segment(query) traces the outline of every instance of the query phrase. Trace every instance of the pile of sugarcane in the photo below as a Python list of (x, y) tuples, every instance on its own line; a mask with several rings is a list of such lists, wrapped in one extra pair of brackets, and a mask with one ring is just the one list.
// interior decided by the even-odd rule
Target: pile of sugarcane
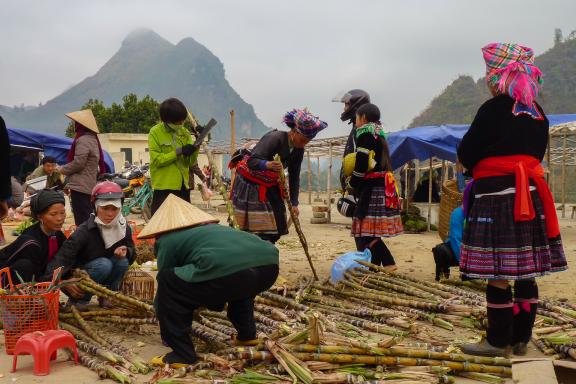
[[(299, 285), (261, 293), (255, 300), (254, 312), (260, 343), (249, 347), (230, 347), (236, 331), (224, 313), (205, 310), (199, 312), (192, 326), (192, 337), (206, 347), (204, 351), (217, 353), (235, 367), (231, 383), (290, 382), (296, 380), (306, 383), (348, 383), (371, 382), (420, 383), (450, 383), (455, 375), (493, 382), (502, 382), (511, 375), (510, 360), (502, 358), (486, 358), (463, 355), (458, 350), (452, 331), (457, 328), (475, 335), (480, 333), (485, 315), (484, 295), (475, 289), (432, 282), (423, 282), (404, 275), (383, 272), (379, 267), (366, 263), (369, 268), (346, 271), (344, 280), (336, 284), (302, 280)], [(220, 379), (231, 376), (230, 366), (223, 370), (213, 365), (207, 369), (190, 368), (193, 378), (186, 377), (158, 379), (157, 383), (185, 383), (197, 380)], [(445, 339), (435, 334), (445, 332)]]
[(110, 340), (97, 330), (104, 323), (118, 325), (138, 326), (146, 324), (157, 324), (152, 306), (137, 299), (108, 289), (92, 281), (84, 271), (75, 271), (76, 283), (83, 291), (96, 295), (100, 298), (105, 298), (115, 304), (116, 309), (103, 309), (81, 312), (74, 306), (70, 306), (70, 312), (61, 311), (59, 315), (60, 321), (60, 328), (71, 332), (76, 339), (79, 352), (79, 359), (82, 364), (94, 371), (102, 378), (109, 378), (121, 383), (134, 383), (136, 374), (148, 374), (151, 370), (143, 360), (133, 354), (127, 349)]

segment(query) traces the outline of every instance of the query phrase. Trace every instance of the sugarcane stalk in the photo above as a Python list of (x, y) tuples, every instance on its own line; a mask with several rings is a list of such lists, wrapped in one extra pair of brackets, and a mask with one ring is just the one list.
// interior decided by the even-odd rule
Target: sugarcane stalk
[[(398, 317), (399, 313), (393, 311), (385, 308), (379, 309), (374, 309), (370, 306), (365, 306), (361, 307), (353, 304), (349, 301), (339, 300), (333, 297), (310, 295), (305, 296), (305, 301), (312, 302), (309, 304), (314, 305), (315, 303), (330, 307), (340, 312), (359, 317), (373, 318), (376, 317)], [(365, 305), (365, 302), (361, 303)]]
[(93, 281), (83, 278), (80, 282), (80, 288), (84, 289), (86, 288), (94, 290), (92, 291), (97, 291), (99, 296), (104, 296), (115, 301), (129, 306), (130, 307), (146, 311), (152, 313), (156, 313), (153, 306), (131, 297), (124, 295), (120, 292), (110, 290), (104, 287), (99, 285)]
[(122, 384), (131, 384), (134, 382), (133, 379), (127, 376), (112, 366), (110, 365), (101, 363), (96, 360), (91, 358), (85, 353), (81, 351), (78, 351), (79, 359), (82, 364), (90, 369), (96, 371), (102, 379), (102, 376), (109, 378), (118, 382)]
[(75, 306), (71, 306), (71, 310), (74, 316), (74, 318), (77, 322), (82, 330), (91, 338), (101, 345), (107, 347), (112, 344), (102, 337), (95, 331), (91, 327), (82, 317), (80, 313)]
[(269, 318), (261, 313), (255, 312), (254, 313), (254, 318), (256, 321), (268, 326), (275, 328), (277, 328), (282, 324), (279, 322)]
[(102, 345), (89, 336), (82, 330), (68, 323), (60, 321), (59, 326), (60, 328), (69, 332), (78, 340), (81, 340), (92, 345), (98, 346)]
[[(411, 329), (412, 325), (404, 320), (397, 318), (386, 318), (374, 319), (379, 320), (377, 325), (377, 323), (370, 319), (363, 319), (356, 316), (348, 313), (344, 310), (340, 309), (334, 309), (330, 307), (319, 304), (314, 304), (314, 307), (328, 315), (337, 316), (341, 319), (346, 319), (357, 322), (364, 322), (373, 328), (374, 327), (381, 328), (378, 324), (383, 323), (395, 327), (399, 327), (407, 330)], [(394, 330), (395, 333), (398, 330)]]
[[(320, 361), (341, 364), (346, 364), (359, 363), (369, 365), (402, 366), (440, 366), (447, 367), (455, 371), (490, 373), (510, 377), (512, 368), (504, 366), (485, 365), (463, 362), (414, 358), (381, 356), (354, 355), (338, 354), (325, 354), (303, 353), (296, 352), (293, 355), (298, 359), (302, 361)], [(232, 357), (243, 360), (268, 361), (273, 359), (272, 354), (262, 351), (247, 352), (239, 353)]]
[[(365, 280), (359, 279), (353, 277), (349, 277), (345, 280), (354, 284), (357, 290), (364, 290), (370, 293), (377, 294), (383, 294), (387, 296), (387, 297), (404, 299), (405, 300), (411, 300), (416, 299), (422, 302), (438, 303), (438, 299), (431, 298), (431, 296), (424, 298), (417, 296), (406, 294), (400, 293), (397, 291), (379, 286), (370, 282), (369, 280)], [(345, 281), (340, 282), (347, 285)]]
[[(107, 375), (104, 364), (100, 361), (79, 350), (78, 353), (78, 361), (84, 366), (93, 371), (98, 375), (101, 380), (107, 378)], [(74, 360), (74, 355), (72, 351), (67, 349), (66, 351), (69, 355), (70, 359)]]
[(502, 384), (506, 382), (504, 378), (497, 376), (484, 373), (468, 372), (462, 372), (458, 373), (458, 376), (478, 381), (486, 382), (487, 383)]
[(80, 340), (77, 340), (76, 343), (78, 347), (85, 352), (103, 359), (114, 364), (121, 364), (122, 358), (109, 351), (106, 350), (95, 345), (90, 344)]
[[(344, 291), (338, 291), (332, 288), (327, 287), (315, 282), (314, 287), (323, 291), (337, 294), (345, 296), (355, 297), (361, 299), (367, 299), (382, 303), (389, 305), (398, 305), (438, 312), (442, 312), (444, 308), (439, 304), (434, 304), (396, 298), (391, 298), (381, 295), (374, 294), (366, 292)], [(350, 285), (353, 289), (357, 289), (354, 284), (346, 281), (342, 281), (345, 285)]]
[(272, 307), (262, 304), (255, 303), (254, 306), (254, 310), (266, 315), (268, 315), (274, 320), (279, 321), (288, 322), (292, 319), (290, 317), (281, 311), (276, 308)]
[(353, 279), (356, 283), (364, 277), (374, 285), (378, 287), (382, 287), (384, 288), (414, 296), (426, 299), (436, 299), (431, 294), (414, 287), (410, 288), (403, 285), (395, 284), (390, 283), (384, 280), (376, 279), (369, 275), (358, 273), (357, 271), (347, 270), (344, 274), (345, 278)]
[[(256, 297), (256, 302), (262, 302), (264, 305), (267, 302), (274, 302), (282, 305), (290, 308), (297, 311), (307, 311), (309, 308), (306, 306), (299, 303), (294, 300), (267, 291), (259, 293), (261, 294)], [(262, 301), (258, 299), (261, 297), (269, 300), (267, 301)]]
[(235, 335), (237, 333), (234, 329), (224, 325), (217, 323), (202, 316), (200, 316), (198, 320), (203, 325), (209, 328), (211, 328), (226, 335), (231, 336)]
[(547, 346), (545, 342), (536, 335), (533, 335), (532, 340), (532, 341), (540, 351), (546, 355), (554, 355), (556, 352), (551, 348)]
[[(279, 187), (282, 188), (285, 202), (286, 204), (296, 231), (297, 233), (311, 269), (315, 280), (318, 281), (319, 279), (309, 252), (307, 241), (301, 228), (300, 222), (298, 216), (295, 214), (290, 198), (289, 188), (287, 184), (283, 166), (279, 173)], [(274, 160), (282, 164), (282, 160), (278, 154), (274, 155)], [(299, 175), (294, 175), (294, 177), (299, 177)]]
[[(82, 312), (83, 318), (93, 317), (98, 316), (98, 317), (105, 316), (120, 316), (126, 318), (146, 318), (150, 316), (149, 313), (135, 311), (131, 310), (117, 309), (111, 310), (98, 310)], [(62, 313), (62, 312), (58, 314), (60, 319), (67, 319), (74, 318), (74, 315), (71, 313)]]
[(216, 347), (221, 349), (226, 347), (226, 342), (230, 339), (227, 335), (209, 328), (197, 322), (193, 322), (191, 329), (191, 335), (200, 339), (210, 344), (212, 344)]
[(437, 352), (420, 349), (412, 349), (395, 346), (388, 348), (381, 348), (373, 347), (369, 349), (354, 347), (319, 345), (313, 345), (302, 344), (298, 345), (286, 345), (287, 348), (295, 352), (320, 353), (355, 355), (370, 355), (375, 354), (383, 356), (391, 356), (440, 360), (467, 362), (482, 365), (511, 366), (511, 362), (509, 359), (474, 356), (461, 354), (451, 353)]
[(158, 324), (158, 320), (155, 318), (131, 318), (111, 317), (107, 317), (95, 316), (88, 319), (89, 321), (119, 324), (135, 325), (150, 324), (154, 325)]

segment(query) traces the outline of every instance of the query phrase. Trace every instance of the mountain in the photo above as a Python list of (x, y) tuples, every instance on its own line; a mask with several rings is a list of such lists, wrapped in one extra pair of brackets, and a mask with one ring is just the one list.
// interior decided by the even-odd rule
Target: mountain
[[(535, 62), (540, 68), (544, 75), (544, 84), (539, 100), (547, 114), (576, 113), (576, 56), (576, 39), (570, 39), (563, 42), (558, 43), (542, 55), (536, 57)], [(435, 97), (426, 109), (410, 123), (411, 127), (449, 123), (460, 124), (471, 123), (480, 105), (490, 97), (484, 77), (475, 82), (470, 76), (460, 76), (439, 95)]]
[(117, 53), (96, 73), (41, 106), (32, 109), (0, 107), (0, 111), (10, 127), (29, 129), (64, 135), (68, 120), (63, 114), (78, 109), (91, 98), (102, 100), (105, 105), (121, 101), (123, 96), (129, 93), (134, 93), (141, 97), (149, 95), (160, 102), (168, 97), (176, 97), (182, 100), (201, 122), (207, 122), (212, 116), (219, 122), (213, 131), (213, 139), (229, 140), (230, 109), (234, 109), (236, 117), (236, 137), (257, 137), (269, 129), (257, 117), (252, 106), (244, 101), (226, 80), (222, 62), (205, 47), (191, 38), (185, 38), (175, 46), (151, 30), (136, 30), (126, 37)]

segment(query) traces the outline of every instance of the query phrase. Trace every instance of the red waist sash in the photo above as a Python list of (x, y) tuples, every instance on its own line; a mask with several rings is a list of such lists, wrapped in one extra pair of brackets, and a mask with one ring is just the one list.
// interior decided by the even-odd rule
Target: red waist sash
[(473, 170), (473, 179), (479, 179), (489, 177), (515, 175), (515, 202), (514, 211), (515, 221), (529, 221), (535, 219), (535, 212), (530, 193), (530, 178), (535, 182), (536, 189), (543, 204), (548, 238), (554, 238), (560, 234), (558, 220), (553, 197), (547, 184), (544, 178), (544, 170), (539, 160), (531, 156), (523, 155), (512, 155), (486, 158), (477, 163)]
[[(256, 184), (258, 184), (259, 188), (259, 200), (262, 202), (267, 200), (266, 195), (268, 188), (277, 186), (279, 187), (279, 175), (276, 171), (262, 170), (254, 170), (249, 168), (247, 164), (248, 158), (245, 158), (239, 162), (236, 167), (236, 171), (246, 179)], [(283, 188), (279, 188), (280, 192), (282, 199), (284, 199), (284, 193)]]

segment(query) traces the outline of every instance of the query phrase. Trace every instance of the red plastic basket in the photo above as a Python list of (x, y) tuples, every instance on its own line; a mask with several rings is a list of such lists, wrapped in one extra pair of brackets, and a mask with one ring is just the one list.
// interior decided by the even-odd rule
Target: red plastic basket
[[(59, 299), (60, 289), (54, 289), (48, 292), (51, 285), (54, 284), (59, 272), (57, 269), (54, 273), (52, 282), (48, 282), (36, 283), (34, 287), (34, 294), (25, 295), (13, 294), (8, 293), (0, 296), (0, 318), (4, 327), (4, 332), (6, 353), (10, 355), (13, 354), (15, 345), (19, 338), (23, 335), (30, 332), (39, 331), (54, 330), (58, 329), (59, 305)], [(17, 285), (15, 288), (11, 279), (11, 275), (8, 267), (0, 270), (0, 282), (7, 275), (8, 285), (10, 291), (20, 288), (23, 284)]]

